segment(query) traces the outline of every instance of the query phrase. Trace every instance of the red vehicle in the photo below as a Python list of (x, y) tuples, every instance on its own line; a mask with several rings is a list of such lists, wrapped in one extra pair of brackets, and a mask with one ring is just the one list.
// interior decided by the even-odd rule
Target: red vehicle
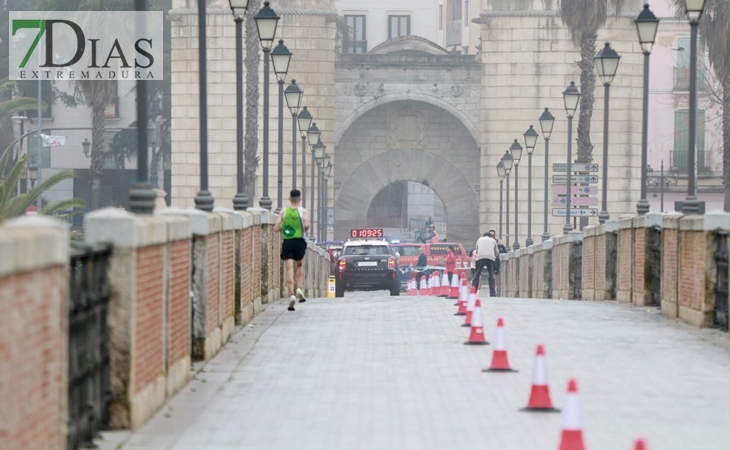
[(449, 248), (452, 248), (456, 257), (456, 268), (469, 268), (469, 258), (463, 246), (458, 243), (429, 243), (425, 244), (419, 243), (401, 243), (399, 244), (392, 244), (392, 250), (400, 254), (399, 261), (400, 267), (416, 266), (418, 258), (418, 252), (420, 248), (423, 248), (427, 256), (428, 266), (445, 266), (445, 259)]

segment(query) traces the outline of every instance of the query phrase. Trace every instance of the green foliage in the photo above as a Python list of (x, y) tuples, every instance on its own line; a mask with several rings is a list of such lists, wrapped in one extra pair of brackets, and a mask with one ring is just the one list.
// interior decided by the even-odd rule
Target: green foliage
[[(18, 183), (25, 170), (28, 159), (30, 155), (26, 154), (19, 159), (12, 167), (8, 167), (10, 152), (6, 151), (0, 163), (0, 174), (8, 174), (4, 176), (0, 175), (0, 223), (8, 219), (24, 215), (27, 207), (36, 204), (41, 195), (62, 181), (73, 178), (73, 171), (61, 171), (43, 180), (25, 194), (15, 195)], [(41, 210), (41, 214), (62, 217), (68, 217), (77, 213), (64, 213), (75, 208), (86, 208), (86, 202), (81, 199), (71, 199), (45, 205)]]

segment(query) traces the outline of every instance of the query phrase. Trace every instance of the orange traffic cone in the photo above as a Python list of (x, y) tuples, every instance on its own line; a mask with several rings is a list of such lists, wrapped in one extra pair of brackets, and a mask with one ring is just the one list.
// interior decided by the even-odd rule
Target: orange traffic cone
[(577, 384), (575, 379), (569, 380), (568, 390), (566, 395), (562, 419), (562, 432), (559, 450), (585, 450), (585, 446), (583, 441), (582, 420), (580, 401), (577, 388)]
[(417, 293), (415, 276), (414, 274), (410, 280), (409, 279), (407, 291), (407, 296), (417, 296)]
[(527, 407), (521, 410), (526, 411), (555, 412), (560, 411), (552, 406), (549, 390), (547, 367), (545, 353), (543, 345), (538, 345), (532, 373), (532, 384), (530, 396)]
[(457, 273), (453, 273), (452, 279), (451, 286), (449, 291), (448, 298), (452, 298), (455, 299), (459, 298), (459, 279), (460, 279)]
[(497, 371), (501, 372), (518, 372), (515, 370), (511, 369), (508, 360), (506, 340), (504, 326), (504, 322), (502, 318), (498, 318), (494, 341), (494, 347), (491, 364), (489, 368), (482, 371), (485, 372)]
[(471, 330), (469, 340), (464, 344), (469, 345), (488, 345), (489, 343), (485, 340), (481, 310), (481, 305), (479, 300), (477, 299), (472, 313), (471, 322)]
[(471, 326), (472, 317), (476, 301), (476, 289), (471, 285), (467, 299), (466, 314), (465, 321), (461, 326), (465, 327)]
[(444, 270), (441, 281), (441, 286), (440, 291), (438, 296), (441, 297), (448, 297), (449, 291), (450, 291), (450, 287), (448, 278), (448, 274)]
[(633, 450), (646, 450), (646, 445), (644, 440), (642, 439), (637, 439), (635, 443), (635, 449)]

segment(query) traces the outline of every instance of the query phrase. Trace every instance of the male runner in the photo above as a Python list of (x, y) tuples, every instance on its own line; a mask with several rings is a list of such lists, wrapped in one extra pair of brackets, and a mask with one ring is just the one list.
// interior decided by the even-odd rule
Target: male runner
[[(283, 240), (281, 248), (281, 257), (285, 267), (285, 281), (288, 291), (291, 295), (288, 310), (293, 312), (297, 298), (301, 304), (306, 301), (303, 294), (304, 276), (303, 260), (307, 249), (306, 234), (309, 230), (310, 224), (308, 211), (300, 206), (301, 194), (299, 190), (293, 189), (290, 193), (290, 206), (281, 210), (274, 227), (274, 231), (281, 232)], [(296, 283), (298, 287), (295, 292), (294, 266), (295, 262), (297, 270)]]

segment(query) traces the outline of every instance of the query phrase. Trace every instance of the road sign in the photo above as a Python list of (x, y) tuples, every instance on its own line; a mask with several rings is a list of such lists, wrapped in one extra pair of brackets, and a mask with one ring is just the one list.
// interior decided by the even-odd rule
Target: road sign
[[(596, 208), (575, 209), (571, 208), (571, 217), (593, 217), (598, 216), (598, 209)], [(566, 213), (565, 208), (552, 208), (552, 217), (565, 217)]]
[[(570, 191), (574, 194), (579, 195), (592, 195), (598, 193), (598, 186), (572, 186)], [(553, 185), (552, 190), (553, 194), (561, 195), (565, 195), (566, 191), (566, 185)]]
[[(577, 183), (598, 184), (598, 176), (594, 175), (572, 175), (571, 178), (571, 183)], [(567, 181), (567, 175), (552, 175), (552, 182), (555, 184), (565, 184)]]
[[(571, 199), (571, 205), (576, 206), (593, 206), (598, 205), (598, 201), (597, 197), (575, 197)], [(552, 204), (556, 206), (565, 206), (567, 202), (567, 198), (564, 196), (559, 196), (553, 198)]]
[[(572, 164), (571, 169), (572, 172), (598, 172), (599, 168), (599, 164)], [(567, 172), (567, 163), (553, 163), (552, 168), (553, 172)]]
[(31, 205), (27, 207), (25, 211), (25, 215), (29, 216), (38, 214), (38, 210), (37, 206), (33, 205)]

